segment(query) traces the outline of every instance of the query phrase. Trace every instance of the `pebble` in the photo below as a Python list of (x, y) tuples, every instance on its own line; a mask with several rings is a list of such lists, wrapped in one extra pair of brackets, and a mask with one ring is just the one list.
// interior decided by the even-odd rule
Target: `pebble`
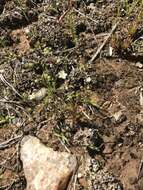
[(138, 62), (134, 65), (137, 67), (141, 69), (143, 68), (143, 64), (139, 62)]
[(47, 93), (47, 89), (45, 88), (41, 88), (39, 91), (35, 92), (34, 92), (30, 95), (29, 96), (29, 100), (41, 100), (45, 97)]
[(75, 170), (77, 165), (77, 161), (75, 156), (65, 152), (59, 152), (55, 151), (51, 148), (46, 147), (44, 144), (42, 144), (38, 138), (29, 135), (24, 137), (21, 143), (21, 147), (20, 154), (23, 165), (24, 172), (27, 182), (27, 189), (25, 190), (65, 190), (69, 182), (70, 178)]
[(114, 118), (116, 123), (120, 124), (126, 120), (127, 119), (126, 115), (121, 112), (123, 111), (120, 111), (116, 112), (113, 116)]

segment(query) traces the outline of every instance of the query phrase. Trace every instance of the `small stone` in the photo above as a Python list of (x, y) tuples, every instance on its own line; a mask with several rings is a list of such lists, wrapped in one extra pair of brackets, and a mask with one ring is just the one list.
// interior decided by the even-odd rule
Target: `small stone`
[(2, 74), (6, 71), (4, 69), (0, 69), (0, 74)]
[(137, 66), (135, 67), (141, 68), (139, 69), (143, 68), (143, 64), (139, 62), (138, 61), (135, 65)]
[(30, 33), (30, 30), (27, 26), (24, 30), (26, 34)]
[(77, 177), (79, 178), (82, 178), (84, 176), (80, 173), (79, 172)]
[(117, 111), (119, 112), (116, 112), (113, 116), (115, 120), (115, 122), (119, 124), (123, 122), (127, 119), (125, 114), (122, 113), (122, 111)]
[(21, 148), (20, 152), (21, 156), (21, 159), (23, 163), (23, 167), (25, 175), (27, 182), (27, 190), (37, 190), (65, 190), (72, 175), (76, 168), (77, 164), (76, 157), (68, 153), (64, 152), (57, 152), (52, 149), (47, 147), (43, 144), (42, 144), (38, 138), (30, 136), (25, 136), (21, 143)]
[(117, 122), (119, 124), (124, 123), (122, 122), (126, 121), (127, 118), (126, 115), (122, 114)]
[(47, 93), (47, 89), (45, 88), (41, 88), (39, 91), (35, 92), (34, 92), (30, 95), (29, 96), (29, 100), (41, 100), (45, 97)]

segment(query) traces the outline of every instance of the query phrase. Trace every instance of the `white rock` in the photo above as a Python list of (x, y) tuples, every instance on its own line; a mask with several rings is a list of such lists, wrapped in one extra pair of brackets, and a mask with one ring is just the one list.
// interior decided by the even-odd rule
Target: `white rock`
[(26, 34), (30, 33), (30, 30), (27, 26), (24, 30)]
[(114, 116), (115, 120), (118, 121), (122, 114), (122, 111), (119, 111), (115, 113)]
[(121, 110), (115, 113), (114, 114), (113, 116), (115, 120), (117, 123), (121, 123), (125, 121), (126, 119), (126, 114), (125, 116)]
[(138, 61), (135, 65), (137, 66), (135, 67), (141, 68), (139, 69), (143, 68), (143, 64), (139, 62)]
[(25, 136), (21, 143), (21, 148), (20, 152), (21, 156), (21, 159), (23, 163), (23, 167), (25, 175), (27, 182), (27, 190), (65, 190), (66, 187), (72, 174), (75, 170), (77, 164), (76, 157), (68, 153), (62, 152), (57, 152), (52, 149), (47, 147), (41, 143), (40, 142), (36, 137), (29, 136)]
[(80, 178), (82, 178), (84, 176), (80, 173), (78, 173), (77, 177)]
[(47, 89), (45, 88), (41, 88), (39, 91), (35, 92), (34, 92), (30, 95), (29, 96), (29, 100), (41, 100), (45, 97), (47, 93)]

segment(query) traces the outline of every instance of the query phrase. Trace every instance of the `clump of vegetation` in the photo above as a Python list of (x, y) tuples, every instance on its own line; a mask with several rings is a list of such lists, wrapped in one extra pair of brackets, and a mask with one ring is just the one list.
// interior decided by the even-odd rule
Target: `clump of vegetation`
[(7, 116), (3, 115), (0, 115), (0, 127), (4, 126), (4, 124), (9, 123), (11, 121), (12, 121), (13, 118), (14, 120), (14, 116), (10, 116), (6, 115)]
[(29, 18), (27, 16), (26, 10), (23, 5), (23, 1), (19, 0), (14, 0), (15, 5), (20, 9), (23, 15), (28, 22), (29, 20)]
[(66, 24), (69, 32), (71, 36), (74, 43), (77, 44), (78, 40), (76, 32), (76, 17), (75, 12), (74, 14), (71, 10), (67, 15), (65, 19)]
[(47, 89), (48, 93), (48, 97), (53, 97), (56, 90), (55, 84), (55, 80), (47, 73), (43, 73), (42, 76), (43, 83), (44, 85)]
[[(143, 2), (142, 0), (138, 0), (132, 1), (127, 0), (122, 2), (120, 1), (118, 2), (117, 15), (117, 20), (121, 21), (118, 27), (118, 31), (113, 35), (112, 40), (112, 47), (116, 50), (118, 54), (123, 55), (129, 54), (132, 53), (133, 49), (133, 45), (135, 45), (135, 41), (142, 36), (143, 32), (141, 25), (142, 25), (143, 19)], [(137, 7), (138, 7), (138, 9), (134, 9)]]
[[(113, 1), (101, 0), (21, 0), (5, 1), (6, 5), (0, 19), (0, 35), (0, 72), (1, 76), (0, 83), (0, 102), (1, 106), (0, 125), (1, 130), (0, 135), (1, 141), (5, 141), (10, 137), (14, 137), (19, 134), (28, 134), (36, 136), (53, 148), (60, 151), (68, 151), (81, 156), (85, 156), (96, 158), (100, 160), (104, 157), (105, 166), (108, 160), (115, 162), (114, 157), (119, 156), (120, 152), (125, 152), (128, 145), (129, 153), (138, 148), (141, 141), (141, 129), (129, 131), (125, 124), (133, 121), (137, 127), (140, 117), (136, 118), (140, 110), (139, 99), (138, 97), (141, 83), (142, 85), (142, 64), (130, 64), (130, 61), (124, 61), (120, 56), (131, 55), (139, 45), (143, 47), (143, 42), (142, 38), (143, 34), (143, 0), (117, 0)], [(15, 179), (5, 171), (11, 167), (14, 175), (19, 177), (19, 173), (14, 169), (17, 162), (13, 161), (8, 164), (4, 160), (4, 164), (5, 169), (4, 176), (10, 176), (8, 180), (1, 180), (5, 182), (0, 187), (12, 188), (6, 186), (10, 184), (11, 179)], [(123, 111), (125, 115), (127, 110), (128, 121), (123, 124), (125, 130), (117, 130), (116, 125), (120, 129), (119, 122), (115, 121), (115, 114)], [(108, 49), (111, 50), (111, 56), (117, 56), (121, 59), (108, 59)], [(83, 189), (78, 183), (79, 179), (75, 181), (76, 190)], [(137, 155), (129, 155), (128, 161), (134, 157), (140, 158), (138, 152)], [(125, 154), (121, 154), (121, 164), (125, 160), (124, 156)], [(3, 159), (7, 158), (8, 152), (4, 151)], [(7, 126), (12, 129), (16, 127), (14, 132), (7, 130)], [(95, 186), (87, 189), (97, 189), (100, 187)], [(19, 41), (17, 30), (21, 32)], [(12, 33), (14, 32), (16, 36), (13, 41)], [(21, 183), (17, 188), (24, 189)], [(28, 49), (24, 51), (26, 44), (28, 44)], [(89, 62), (96, 54), (94, 61)], [(22, 53), (17, 53), (19, 48)], [(11, 146), (6, 150), (11, 151)], [(85, 173), (81, 173), (83, 177)], [(96, 176), (94, 171), (93, 175)], [(87, 178), (91, 181), (90, 177)]]

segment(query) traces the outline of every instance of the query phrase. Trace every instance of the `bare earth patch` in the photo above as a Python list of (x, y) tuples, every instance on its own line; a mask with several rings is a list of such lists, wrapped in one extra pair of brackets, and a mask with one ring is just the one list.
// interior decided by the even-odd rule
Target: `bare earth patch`
[[(28, 0), (24, 1), (8, 1), (2, 0), (0, 4), (0, 117), (0, 190), (22, 190), (26, 189), (26, 181), (20, 156), (20, 152), (21, 148), (20, 143), (23, 137), (30, 135), (38, 138), (45, 145), (56, 151), (72, 153), (77, 157), (78, 163), (78, 168), (71, 181), (69, 189), (74, 190), (139, 190), (143, 189), (142, 168), (143, 146), (143, 40), (143, 22), (141, 1), (135, 1), (135, 7), (130, 0), (127, 5), (122, 1), (115, 1), (75, 0), (71, 5), (66, 1), (51, 0), (33, 1)], [(96, 59), (92, 60), (97, 51), (99, 51)], [(115, 31), (111, 32), (113, 27), (115, 27)]]

